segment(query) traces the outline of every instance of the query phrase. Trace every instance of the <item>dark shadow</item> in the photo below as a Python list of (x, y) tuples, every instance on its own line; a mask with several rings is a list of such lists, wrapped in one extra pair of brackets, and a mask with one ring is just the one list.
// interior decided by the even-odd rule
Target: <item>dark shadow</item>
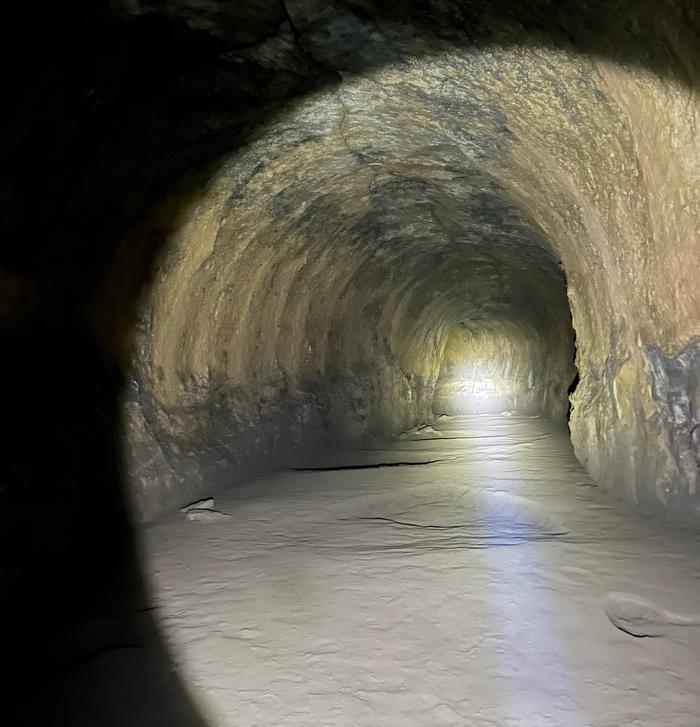
[[(231, 61), (231, 55), (274, 34), (289, 15), (282, 2), (220, 3), (228, 34), (221, 36), (194, 29), (164, 3), (140, 3), (148, 11), (136, 17), (110, 9), (118, 4), (97, 1), (45, 7), (25, 4), (6, 11), (3, 44), (7, 74), (1, 139), (4, 165), (0, 262), (0, 318), (4, 347), (0, 362), (5, 452), (1, 489), (5, 568), (4, 592), (11, 597), (6, 617), (5, 662), (11, 670), (3, 717), (11, 725), (204, 725), (158, 632), (142, 576), (122, 475), (118, 401), (125, 382), (115, 351), (128, 341), (136, 297), (149, 280), (162, 239), (127, 254), (122, 284), (106, 318), (95, 320), (93, 304), (125, 233), (147, 214), (154, 200), (186, 179), (209, 176), (221, 155), (245, 144), (250, 132), (274, 116), (287, 100), (340, 81), (319, 59), (315, 73), (304, 75)], [(664, 76), (691, 82), (685, 69), (697, 59), (682, 57), (697, 36), (697, 18), (690, 2), (682, 6), (676, 45), (665, 42), (666, 5), (653, 0), (631, 4), (565, 0), (514, 2), (481, 0), (453, 5), (418, 2), (339, 3), (326, 9), (323, 23), (351, 11), (364, 21), (407, 23), (458, 45), (529, 44), (524, 27), (545, 46), (577, 48), (625, 64), (643, 65)], [(384, 61), (358, 51), (348, 63), (357, 72)], [(226, 121), (218, 125), (210, 123), (214, 115)]]
[(578, 385), (580, 380), (580, 376), (577, 370), (576, 373), (572, 381), (567, 389), (567, 394), (569, 399), (567, 409), (567, 426), (569, 426), (573, 407), (571, 400), (571, 397), (575, 391)]
[(320, 467), (295, 467), (289, 469), (292, 471), (319, 471), (324, 472), (346, 470), (361, 470), (383, 468), (410, 466), (428, 465), (439, 462), (450, 461), (443, 459), (432, 459), (434, 460), (412, 462), (408, 461), (390, 462), (385, 462), (370, 464), (347, 465)]

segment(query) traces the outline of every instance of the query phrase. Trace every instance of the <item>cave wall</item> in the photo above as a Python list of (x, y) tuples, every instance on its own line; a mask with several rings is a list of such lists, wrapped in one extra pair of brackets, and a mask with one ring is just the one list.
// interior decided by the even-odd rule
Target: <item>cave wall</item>
[[(70, 412), (56, 451), (74, 452), (73, 440), (97, 437), (96, 451), (126, 448), (127, 474), (143, 514), (199, 493), (209, 478), (271, 461), (271, 454), (317, 441), (337, 442), (384, 436), (428, 418), (447, 332), (463, 320), (506, 320), (529, 305), (513, 281), (541, 274), (543, 289), (568, 287), (581, 379), (572, 401), (571, 431), (576, 453), (599, 483), (650, 511), (689, 521), (697, 517), (697, 238), (698, 19), (695, 4), (674, 0), (602, 3), (535, 2), (323, 3), (312, 1), (246, 3), (114, 1), (16, 23), (17, 37), (8, 45), (21, 72), (12, 80), (3, 146), (8, 158), (1, 320), (16, 355), (5, 359), (7, 381), (19, 382), (9, 404), (16, 433), (10, 448), (33, 453), (34, 417), (25, 401), (36, 388), (29, 378), (50, 349), (57, 357), (54, 382), (84, 380), (84, 392), (99, 392), (100, 407), (90, 410), (92, 395), (56, 394), (49, 410)], [(57, 491), (93, 481), (88, 460), (74, 455)], [(13, 484), (49, 482), (36, 457), (30, 474), (13, 469)], [(122, 472), (113, 472), (109, 495), (118, 501)], [(115, 435), (111, 419), (117, 404), (126, 428)]]
[[(199, 494), (236, 475), (285, 464), (309, 450), (370, 442), (429, 419), (436, 364), (443, 338), (438, 301), (425, 322), (426, 286), (419, 284), (421, 261), (402, 261), (402, 251), (387, 256), (365, 247), (363, 220), (343, 219), (334, 205), (323, 201), (305, 211), (305, 190), (286, 204), (299, 204), (298, 217), (280, 219), (267, 205), (285, 204), (282, 193), (269, 199), (276, 181), (289, 183), (273, 170), (247, 189), (245, 216), (238, 213), (231, 198), (231, 183), (239, 168), (232, 164), (224, 169), (216, 186), (221, 205), (212, 207), (209, 190), (190, 211), (192, 216), (170, 241), (163, 265), (141, 308), (139, 329), (129, 361), (131, 395), (125, 403), (128, 469), (139, 510), (146, 516)], [(392, 265), (403, 265), (403, 287), (391, 279)], [(327, 230), (344, 243), (328, 249)]]
[[(602, 124), (586, 114), (591, 134), (582, 132), (558, 146), (555, 132), (539, 138), (541, 146), (533, 155), (524, 150), (522, 191), (538, 221), (557, 245), (565, 270), (577, 342), (577, 365), (581, 379), (573, 395), (570, 428), (575, 451), (597, 483), (649, 513), (666, 513), (679, 522), (694, 523), (700, 514), (697, 489), (698, 449), (688, 455), (688, 439), (697, 425), (697, 393), (693, 388), (693, 356), (700, 324), (697, 286), (689, 280), (699, 248), (692, 220), (698, 209), (697, 156), (693, 149), (698, 120), (697, 91), (680, 83), (663, 81), (646, 71), (630, 72), (601, 61), (593, 64), (612, 113)], [(660, 368), (654, 365), (654, 351), (663, 351), (667, 360), (680, 360), (686, 382), (672, 395), (683, 401), (683, 415), (671, 418)], [(687, 71), (697, 79), (697, 61)], [(684, 444), (679, 444), (678, 429), (684, 430)], [(683, 466), (692, 457), (696, 466)]]
[[(696, 458), (694, 389), (692, 343), (698, 332), (698, 299), (691, 271), (698, 252), (691, 220), (698, 201), (692, 140), (697, 117), (694, 86), (697, 68), (678, 36), (657, 53), (672, 53), (679, 75), (669, 78), (639, 66), (622, 66), (567, 46), (551, 48), (523, 30), (518, 44), (460, 47), (458, 35), (416, 30), (409, 20), (372, 22), (345, 9), (325, 32), (326, 11), (309, 2), (292, 8), (294, 45), (288, 28), (232, 58), (243, 66), (252, 61), (277, 69), (289, 66), (302, 48), (304, 62), (335, 74), (334, 83), (283, 107), (253, 132), (244, 150), (224, 157), (206, 180), (190, 180), (187, 192), (174, 195), (126, 245), (154, 236), (166, 241), (139, 316), (129, 410), (130, 465), (136, 492), (149, 513), (186, 489), (192, 495), (213, 470), (275, 457), (311, 441), (349, 442), (389, 435), (428, 418), (448, 329), (460, 320), (483, 320), (537, 305), (512, 282), (530, 276), (544, 290), (560, 288), (563, 265), (577, 340), (577, 366), (582, 378), (573, 398), (571, 429), (576, 452), (598, 482), (647, 509), (686, 517), (698, 507), (692, 456)], [(672, 394), (660, 373), (669, 357), (688, 370)], [(670, 415), (669, 397), (684, 400), (682, 420)], [(559, 381), (552, 412), (561, 412), (564, 381)]]
[[(545, 338), (556, 327), (562, 358), (571, 363), (570, 326), (563, 274), (546, 238), (483, 165), (483, 156), (502, 153), (500, 141), (508, 137), (494, 108), (471, 106), (469, 123), (451, 112), (465, 91), (461, 82), (434, 97), (417, 83), (422, 73), (400, 67), (382, 70), (381, 78), (358, 79), (329, 93), (319, 93), (284, 111), (241, 151), (227, 157), (206, 180), (193, 180), (189, 188), (173, 196), (123, 245), (126, 250), (158, 237), (167, 240), (141, 303), (137, 331), (128, 360), (131, 384), (126, 408), (127, 465), (138, 508), (145, 516), (195, 495), (231, 474), (283, 463), (304, 448), (353, 445), (386, 438), (431, 419), (435, 386), (449, 329), (459, 320), (530, 313), (530, 325)], [(462, 71), (431, 60), (431, 68), (452, 80)]]

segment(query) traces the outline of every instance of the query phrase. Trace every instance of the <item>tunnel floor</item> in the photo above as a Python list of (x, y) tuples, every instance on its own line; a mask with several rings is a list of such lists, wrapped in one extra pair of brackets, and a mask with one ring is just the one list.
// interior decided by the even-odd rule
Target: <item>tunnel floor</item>
[[(211, 725), (429, 725), (615, 727), (622, 725), (696, 727), (700, 722), (700, 628), (659, 623), (663, 637), (638, 638), (614, 627), (606, 614), (610, 593), (632, 593), (677, 613), (700, 611), (700, 573), (696, 558), (699, 536), (624, 510), (596, 488), (574, 456), (566, 432), (539, 418), (494, 416), (442, 418), (417, 441), (401, 440), (386, 450), (362, 450), (321, 464), (324, 469), (273, 473), (216, 498), (215, 508), (232, 516), (219, 522), (188, 521), (182, 514), (165, 517), (144, 529), (148, 572), (162, 629), (184, 682)], [(434, 461), (423, 466), (366, 466)]]

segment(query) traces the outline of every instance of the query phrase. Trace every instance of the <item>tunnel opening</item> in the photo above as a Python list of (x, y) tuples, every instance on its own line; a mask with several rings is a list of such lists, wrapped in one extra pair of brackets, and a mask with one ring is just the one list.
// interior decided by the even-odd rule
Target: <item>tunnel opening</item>
[[(168, 248), (175, 263), (162, 262), (168, 273), (153, 286), (141, 315), (150, 322), (137, 341), (131, 366), (135, 396), (126, 402), (127, 460), (138, 514), (146, 519), (163, 507), (173, 508), (230, 475), (233, 466), (247, 471), (327, 449), (365, 445), (431, 421), (435, 413), (519, 412), (563, 420), (566, 406), (565, 382), (571, 379), (572, 332), (563, 276), (542, 234), (527, 224), (496, 183), (486, 179), (487, 191), (472, 187), (480, 178), (472, 172), (468, 182), (431, 178), (429, 161), (423, 162), (423, 178), (394, 171), (389, 160), (372, 165), (368, 175), (364, 162), (349, 166), (336, 181), (346, 199), (341, 213), (330, 195), (308, 198), (305, 184), (289, 188), (281, 167), (298, 182), (300, 174), (334, 175), (348, 163), (343, 132), (341, 160), (321, 156), (321, 141), (312, 141), (319, 162), (300, 171), (285, 159), (269, 175), (237, 188), (235, 212), (226, 203), (233, 176), (255, 160), (230, 163), (187, 216), (186, 235), (176, 231)], [(275, 199), (272, 214), (260, 206), (262, 187)], [(335, 155), (333, 134), (327, 129), (322, 142)], [(286, 245), (270, 244), (275, 235), (287, 235)], [(287, 122), (296, 134), (306, 134), (303, 117), (298, 128)], [(372, 130), (357, 130), (368, 145)], [(231, 279), (241, 274), (245, 281), (232, 288)], [(166, 478), (169, 486), (159, 486), (155, 477)], [(284, 200), (284, 218), (276, 216)]]
[[(197, 184), (168, 198), (132, 233), (125, 245), (135, 247), (165, 237), (159, 274), (140, 303), (138, 327), (125, 363), (131, 382), (124, 405), (127, 474), (137, 518), (146, 520), (165, 508), (172, 510), (230, 478), (327, 450), (371, 444), (433, 420), (435, 408), (444, 413), (513, 411), (565, 420), (566, 382), (572, 378), (572, 331), (565, 279), (553, 239), (520, 198), (500, 165), (511, 164), (510, 131), (491, 107), (470, 107), (471, 118), (454, 116), (451, 107), (435, 114), (434, 99), (415, 84), (423, 73), (448, 73), (438, 98), (438, 111), (451, 83), (455, 94), (465, 94), (462, 75), (452, 76), (443, 56), (425, 59), (410, 72), (403, 66), (383, 66), (380, 77), (358, 77), (341, 89), (311, 96), (259, 131), (256, 141), (225, 158), (205, 184)], [(473, 392), (484, 385), (484, 371), (496, 364), (498, 380), (487, 385), (495, 390)]]
[[(150, 621), (132, 521), (151, 521), (214, 489), (245, 483), (265, 470), (356, 443), (377, 446), (442, 414), (484, 409), (564, 416), (573, 342), (569, 310), (577, 335), (579, 371), (568, 418), (576, 455), (599, 486), (643, 510), (690, 525), (698, 522), (697, 326), (695, 139), (698, 66), (696, 10), (686, 2), (646, 2), (633, 9), (598, 3), (404, 3), (397, 9), (378, 3), (260, 3), (116, 2), (17, 20), (18, 33), (6, 49), (18, 70), (9, 90), (14, 110), (4, 129), (8, 166), (0, 315), (11, 353), (2, 360), (7, 392), (8, 450), (16, 455), (2, 490), (9, 542), (24, 544), (9, 570), (18, 620), (36, 622), (36, 633), (16, 647), (17, 695), (44, 681), (58, 713), (81, 701), (79, 680), (66, 704), (54, 675), (93, 656), (146, 643), (154, 668), (170, 659)], [(176, 683), (140, 697), (168, 724), (201, 722)], [(57, 607), (47, 621), (38, 582), (52, 585)], [(38, 178), (56, 194), (37, 194)], [(109, 673), (93, 691), (103, 696)], [(31, 656), (46, 653), (42, 667)]]
[[(543, 325), (540, 331), (530, 325), (509, 321), (465, 321), (449, 334), (437, 381), (433, 408), (435, 414), (459, 415), (488, 413), (492, 414), (544, 416), (554, 421), (563, 421), (563, 412), (569, 408), (568, 391), (564, 393), (565, 384), (572, 374), (567, 361), (571, 360), (571, 335), (567, 336), (565, 326), (560, 329)], [(561, 314), (566, 309), (562, 304)]]

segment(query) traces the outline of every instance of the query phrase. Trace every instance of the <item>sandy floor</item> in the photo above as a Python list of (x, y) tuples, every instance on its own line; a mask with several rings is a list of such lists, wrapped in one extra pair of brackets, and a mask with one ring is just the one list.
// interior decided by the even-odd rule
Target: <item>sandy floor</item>
[[(388, 451), (358, 451), (328, 466), (353, 465), (352, 469), (286, 472), (271, 475), (215, 499), (215, 508), (232, 516), (222, 521), (188, 521), (183, 514), (157, 521), (144, 531), (151, 581), (162, 627), (184, 680), (211, 726), (429, 726), (692, 727), (700, 726), (700, 627), (669, 627), (661, 638), (636, 638), (613, 627), (605, 613), (605, 596), (610, 592), (632, 592), (680, 613), (700, 611), (700, 537), (617, 509), (594, 486), (574, 457), (565, 433), (540, 420), (502, 416), (441, 419), (427, 439), (400, 441)], [(368, 464), (427, 462), (431, 464), (363, 467)]]

